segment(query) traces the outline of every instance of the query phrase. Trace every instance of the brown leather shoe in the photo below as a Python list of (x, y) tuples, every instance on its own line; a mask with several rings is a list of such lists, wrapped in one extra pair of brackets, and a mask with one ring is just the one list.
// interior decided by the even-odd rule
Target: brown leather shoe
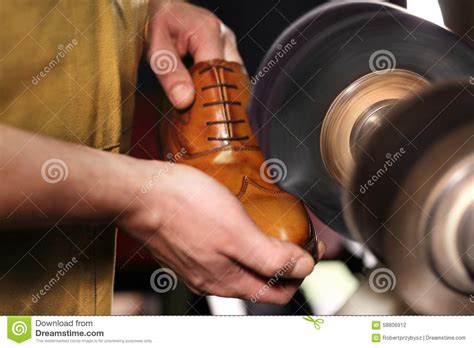
[(249, 81), (243, 67), (237, 63), (220, 60), (212, 60), (196, 64), (189, 69), (195, 86), (196, 96), (193, 106), (183, 111), (173, 110), (171, 119), (163, 119), (160, 124), (161, 148), (163, 154), (186, 153), (176, 161), (198, 168), (227, 187), (240, 201), (257, 226), (267, 234), (284, 241), (290, 241), (304, 248), (316, 258), (316, 237), (310, 220), (303, 205), (296, 197), (279, 189), (274, 183), (275, 176), (267, 176), (270, 166), (264, 159), (251, 128), (246, 112), (250, 94)]

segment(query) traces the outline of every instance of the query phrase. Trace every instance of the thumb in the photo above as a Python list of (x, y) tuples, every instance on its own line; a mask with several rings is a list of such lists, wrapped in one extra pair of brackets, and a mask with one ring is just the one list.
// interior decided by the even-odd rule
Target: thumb
[(156, 39), (154, 44), (149, 51), (149, 62), (151, 68), (157, 77), (167, 95), (174, 107), (178, 109), (183, 109), (189, 107), (193, 101), (195, 96), (194, 86), (190, 75), (177, 53), (171, 38), (167, 35), (161, 35), (161, 37)]
[(274, 277), (276, 276), (290, 278), (304, 278), (312, 272), (315, 264), (313, 258), (303, 249), (289, 242), (283, 242), (273, 237), (267, 236), (257, 228), (253, 222), (249, 221), (248, 227), (240, 228), (238, 233), (239, 237), (234, 242), (229, 256), (244, 266), (256, 272), (265, 277)]

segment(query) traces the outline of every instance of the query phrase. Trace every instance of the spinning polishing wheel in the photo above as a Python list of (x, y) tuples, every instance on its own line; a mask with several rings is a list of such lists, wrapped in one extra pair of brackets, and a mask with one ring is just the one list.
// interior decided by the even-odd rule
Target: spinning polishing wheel
[[(357, 239), (365, 244), (394, 270), (402, 283), (401, 294), (414, 308), (424, 312), (449, 313), (463, 313), (464, 303), (474, 291), (473, 265), (467, 247), (473, 243), (472, 218), (474, 207), (472, 184), (474, 173), (473, 151), (474, 91), (468, 80), (474, 72), (474, 49), (454, 34), (436, 25), (411, 15), (391, 4), (362, 3), (330, 4), (317, 8), (294, 23), (279, 37), (264, 59), (254, 86), (254, 96), (250, 108), (253, 125), (266, 158), (282, 160), (288, 173), (279, 184), (283, 189), (300, 197), (324, 223), (345, 236)], [(429, 305), (438, 299), (445, 304), (436, 309)], [(418, 300), (420, 289), (425, 289), (428, 295)], [(430, 288), (434, 280), (442, 280)]]
[[(346, 187), (353, 153), (359, 151), (358, 139), (364, 136), (358, 128), (369, 128), (375, 125), (379, 111), (387, 108), (431, 85), (442, 81), (464, 79), (474, 72), (474, 51), (454, 34), (436, 25), (413, 16), (394, 6), (376, 3), (349, 3), (345, 4), (331, 4), (317, 8), (294, 23), (279, 37), (264, 59), (260, 71), (266, 72), (254, 85), (254, 96), (250, 108), (254, 129), (258, 131), (259, 141), (266, 158), (276, 158), (282, 160), (287, 168), (287, 175), (279, 184), (282, 188), (299, 196), (318, 216), (327, 225), (346, 236), (350, 235), (342, 213), (343, 208), (341, 204), (342, 187)], [(346, 108), (354, 111), (346, 119), (340, 115)], [(357, 96), (364, 96), (360, 102)]]
[[(467, 81), (442, 84), (422, 92), (418, 97), (403, 102), (392, 109), (385, 117), (392, 126), (380, 127), (370, 138), (365, 146), (368, 152), (356, 157), (356, 166), (351, 179), (349, 190), (345, 192), (343, 202), (349, 207), (343, 212), (350, 229), (382, 259), (396, 275), (397, 290), (411, 307), (423, 313), (469, 314), (470, 297), (474, 292), (474, 87)], [(371, 187), (367, 186), (367, 181), (377, 179)]]

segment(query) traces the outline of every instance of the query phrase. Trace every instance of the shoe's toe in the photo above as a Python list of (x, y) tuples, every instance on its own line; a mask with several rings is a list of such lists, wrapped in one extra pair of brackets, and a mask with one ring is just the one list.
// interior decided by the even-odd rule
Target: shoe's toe
[(292, 195), (282, 191), (275, 187), (275, 190), (271, 190), (256, 183), (247, 177), (244, 177), (242, 189), (238, 197), (241, 202), (250, 216), (259, 228), (265, 233), (284, 241), (288, 241), (294, 243), (311, 252), (313, 251), (315, 242), (311, 222), (301, 201)]

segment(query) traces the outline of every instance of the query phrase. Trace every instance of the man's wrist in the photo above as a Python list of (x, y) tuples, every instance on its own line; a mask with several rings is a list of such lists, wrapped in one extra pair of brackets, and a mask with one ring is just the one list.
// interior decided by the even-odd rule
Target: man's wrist
[(144, 160), (129, 158), (125, 156), (119, 165), (124, 167), (121, 170), (121, 183), (113, 196), (114, 197), (108, 204), (113, 204), (113, 217), (119, 227), (128, 225), (131, 219), (139, 219), (145, 225), (159, 226), (162, 221), (163, 212), (171, 199), (167, 193), (170, 189), (169, 180), (167, 178), (171, 177), (170, 163), (161, 161)]

